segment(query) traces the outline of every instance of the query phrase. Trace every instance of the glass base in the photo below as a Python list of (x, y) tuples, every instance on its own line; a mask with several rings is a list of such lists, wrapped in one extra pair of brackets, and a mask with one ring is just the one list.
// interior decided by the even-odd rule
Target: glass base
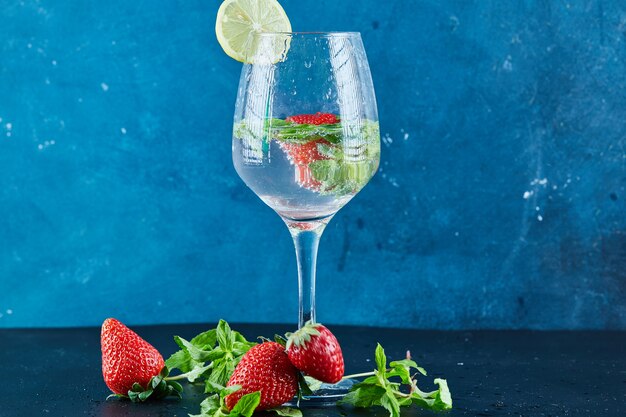
[(297, 398), (295, 398), (286, 405), (293, 407), (308, 408), (316, 408), (329, 406), (333, 406), (348, 393), (349, 389), (356, 383), (360, 381), (353, 379), (346, 379), (334, 384), (323, 383), (319, 389), (315, 391), (310, 395), (303, 396), (302, 400), (297, 404)]

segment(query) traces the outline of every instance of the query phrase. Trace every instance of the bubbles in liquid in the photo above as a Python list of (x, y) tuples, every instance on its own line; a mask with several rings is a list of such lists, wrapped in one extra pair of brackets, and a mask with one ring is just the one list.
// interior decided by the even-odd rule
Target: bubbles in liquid
[[(236, 170), (247, 186), (255, 192), (266, 204), (285, 217), (299, 220), (326, 217), (335, 213), (353, 197), (354, 193), (339, 196), (332, 194), (321, 194), (315, 191), (314, 183), (315, 179), (310, 177), (310, 172), (297, 164), (295, 160), (289, 157), (289, 146), (282, 145), (276, 141), (272, 141), (267, 152), (268, 158), (263, 160), (263, 164), (254, 164), (246, 163), (245, 158), (240, 157), (249, 152), (243, 141), (236, 139), (234, 143), (234, 162)], [(298, 158), (306, 158), (311, 156), (311, 151), (301, 153)]]
[(310, 61), (305, 61), (304, 65), (306, 69), (307, 68), (311, 68), (312, 64), (312, 62)]

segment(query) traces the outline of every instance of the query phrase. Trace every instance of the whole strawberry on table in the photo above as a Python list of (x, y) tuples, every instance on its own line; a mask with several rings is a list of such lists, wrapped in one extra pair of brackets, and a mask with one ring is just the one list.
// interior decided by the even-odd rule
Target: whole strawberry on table
[(344, 377), (344, 361), (340, 345), (336, 338), (328, 328), (321, 324), (307, 322), (302, 328), (293, 333), (288, 335), (286, 346), (289, 359), (297, 368), (309, 376), (320, 381), (333, 384), (338, 382)]
[[(423, 392), (417, 388), (416, 375), (426, 375), (425, 371), (409, 358), (388, 363), (383, 349), (379, 344), (375, 353), (376, 370), (360, 374), (344, 376), (344, 360), (339, 341), (325, 325), (310, 322), (298, 330), (283, 337), (277, 335), (275, 342), (261, 337), (262, 343), (250, 342), (240, 333), (231, 329), (224, 320), (220, 320), (216, 328), (203, 332), (189, 341), (177, 336), (173, 337), (180, 349), (165, 361), (157, 350), (133, 331), (115, 319), (108, 319), (103, 323), (101, 336), (103, 376), (106, 384), (116, 397), (129, 399), (134, 402), (159, 399), (168, 396), (181, 397), (183, 389), (177, 380), (186, 380), (190, 383), (203, 385), (208, 396), (200, 405), (200, 414), (191, 417), (250, 417), (255, 411), (268, 410), (280, 415), (301, 416), (300, 410), (282, 405), (311, 391), (307, 383), (318, 386), (324, 383), (332, 384), (357, 376), (367, 378), (352, 386), (349, 393), (336, 404), (363, 408), (381, 406), (388, 410), (391, 417), (398, 417), (400, 407), (414, 404), (430, 410), (446, 410), (451, 408), (452, 400), (445, 380), (434, 379), (438, 389), (431, 392)], [(180, 371), (176, 376), (169, 376), (170, 369)]]
[(183, 389), (179, 383), (166, 380), (168, 371), (162, 356), (155, 348), (130, 329), (116, 319), (110, 318), (104, 321), (101, 332), (102, 370), (105, 383), (115, 396), (122, 397), (127, 397), (134, 401), (144, 401), (149, 398), (160, 398), (172, 395), (180, 397)]

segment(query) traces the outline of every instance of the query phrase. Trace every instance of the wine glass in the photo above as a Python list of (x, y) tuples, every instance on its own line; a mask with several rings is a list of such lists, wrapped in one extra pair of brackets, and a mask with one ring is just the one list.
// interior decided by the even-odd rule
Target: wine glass
[(307, 321), (315, 322), (315, 280), (318, 245), (323, 230), (333, 216), (365, 186), (378, 169), (380, 154), (380, 137), (375, 96), (370, 70), (360, 34), (355, 32), (305, 33), (265, 33), (254, 35), (241, 75), (234, 119), (232, 151), (234, 165), (239, 176), (258, 197), (281, 216), (293, 237), (297, 257), (299, 292), (299, 309), (298, 326), (302, 327)]

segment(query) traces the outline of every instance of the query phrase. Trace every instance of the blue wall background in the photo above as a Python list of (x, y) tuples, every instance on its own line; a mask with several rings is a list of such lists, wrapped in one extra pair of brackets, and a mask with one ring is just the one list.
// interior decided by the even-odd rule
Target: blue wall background
[[(430, 328), (626, 328), (626, 7), (622, 1), (386, 1), (282, 0), (295, 30), (361, 30), (377, 90), (384, 146), (380, 171), (364, 191), (339, 213), (325, 231), (319, 256), (319, 317), (323, 322)], [(220, 316), (232, 321), (290, 322), (296, 319), (295, 261), (290, 236), (280, 219), (242, 184), (231, 165), (231, 122), (240, 66), (221, 51), (212, 31), (219, 1), (88, 1), (17, 0), (0, 5), (0, 327), (93, 325), (112, 315), (130, 323), (215, 321)]]

